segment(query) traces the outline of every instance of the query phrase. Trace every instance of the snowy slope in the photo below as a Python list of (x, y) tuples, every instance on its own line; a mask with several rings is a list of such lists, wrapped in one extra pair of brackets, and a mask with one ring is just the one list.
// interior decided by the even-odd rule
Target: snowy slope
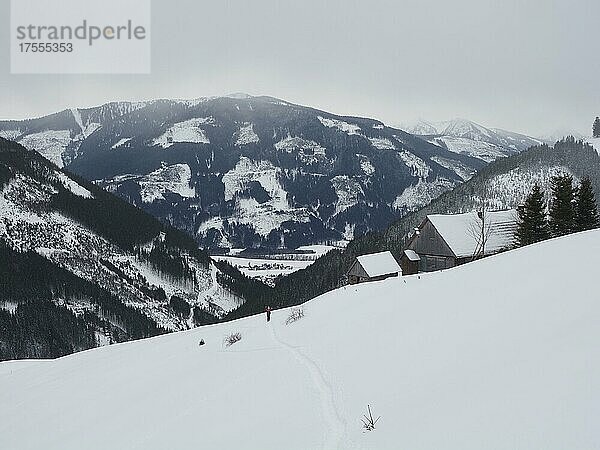
[[(0, 368), (0, 449), (197, 449), (451, 449), (464, 450), (499, 449), (600, 449), (600, 429), (596, 426), (600, 411), (598, 340), (600, 336), (600, 304), (594, 294), (596, 269), (600, 264), (600, 231), (592, 231), (509, 252), (450, 270), (339, 289), (304, 304), (305, 318), (286, 326), (287, 310), (275, 311), (270, 325), (260, 316), (140, 341), (92, 350), (50, 362)], [(375, 431), (363, 433), (359, 420), (369, 403), (380, 420)], [(243, 340), (227, 348), (221, 342), (232, 332), (240, 332)], [(579, 254), (580, 264), (556, 265), (556, 261), (571, 259)], [(207, 345), (198, 347), (201, 337)]]
[[(173, 229), (132, 208), (127, 203), (56, 167), (35, 152), (28, 151), (18, 144), (0, 139), (0, 314), (0, 359), (54, 356), (67, 354), (80, 349), (154, 335), (150, 332), (179, 331), (220, 318), (244, 304), (251, 297), (238, 289), (238, 280), (242, 275), (224, 272), (228, 268), (221, 264), (217, 267), (207, 254), (197, 250), (193, 240), (177, 234)], [(189, 186), (190, 170), (186, 164), (164, 167), (140, 180), (150, 197), (175, 192), (182, 196), (195, 194)], [(90, 334), (96, 335), (81, 345), (67, 323), (72, 318), (81, 318)], [(55, 320), (42, 308), (45, 303), (66, 309), (63, 321)], [(26, 316), (24, 309), (35, 304), (36, 312)], [(36, 333), (34, 324), (40, 324), (44, 331)], [(39, 274), (42, 281), (30, 274)]]

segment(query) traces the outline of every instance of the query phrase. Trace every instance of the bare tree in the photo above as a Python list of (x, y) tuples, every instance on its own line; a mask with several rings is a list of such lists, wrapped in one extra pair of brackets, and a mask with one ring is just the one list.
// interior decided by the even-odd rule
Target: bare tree
[(473, 239), (475, 240), (476, 244), (472, 257), (473, 260), (481, 258), (485, 256), (486, 246), (492, 232), (492, 225), (489, 216), (489, 191), (487, 183), (484, 183), (481, 190), (480, 204), (476, 209), (476, 217), (469, 226), (468, 232)]

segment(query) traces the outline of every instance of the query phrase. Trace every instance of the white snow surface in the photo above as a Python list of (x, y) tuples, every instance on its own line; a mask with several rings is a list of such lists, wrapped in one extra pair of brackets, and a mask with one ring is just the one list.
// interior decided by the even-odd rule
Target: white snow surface
[(248, 258), (232, 256), (212, 256), (213, 259), (219, 261), (225, 261), (236, 268), (246, 276), (252, 278), (257, 279), (269, 285), (274, 285), (274, 280), (280, 276), (285, 276), (307, 267), (313, 263), (314, 259), (297, 260), (293, 259), (261, 258)]
[(214, 118), (210, 117), (204, 118), (194, 118), (181, 122), (176, 123), (160, 136), (152, 141), (152, 145), (159, 145), (164, 148), (167, 148), (171, 146), (175, 143), (196, 143), (209, 144), (210, 141), (201, 126), (214, 124)]
[(114, 149), (118, 148), (122, 146), (126, 143), (132, 139), (130, 138), (120, 138), (116, 143), (111, 146), (112, 149)]
[(300, 159), (304, 162), (309, 164), (323, 160), (326, 154), (326, 148), (314, 141), (305, 139), (295, 136), (293, 137), (290, 135), (274, 144), (275, 150), (288, 153), (297, 153)]
[(368, 156), (361, 154), (356, 154), (356, 156), (359, 160), (360, 165), (361, 169), (366, 176), (370, 176), (374, 174), (376, 170)]
[(396, 209), (407, 209), (409, 212), (415, 210), (429, 203), (444, 192), (453, 188), (454, 184), (448, 180), (440, 178), (430, 182), (419, 179), (417, 184), (409, 186), (396, 198), (392, 205)]
[(63, 155), (67, 147), (71, 141), (70, 132), (69, 130), (47, 130), (40, 132), (26, 135), (18, 141), (22, 145), (29, 150), (35, 150), (47, 159), (54, 163), (60, 168), (64, 167)]
[[(12, 249), (21, 252), (35, 252), (79, 277), (95, 283), (120, 298), (125, 305), (132, 307), (151, 318), (166, 329), (177, 330), (187, 328), (180, 318), (171, 312), (167, 304), (147, 296), (144, 289), (149, 283), (181, 297), (193, 305), (197, 289), (202, 289), (207, 277), (206, 269), (190, 257), (187, 262), (196, 270), (197, 285), (174, 285), (165, 274), (153, 273), (141, 264), (136, 264), (138, 257), (123, 251), (102, 237), (70, 218), (43, 206), (49, 204), (51, 195), (56, 192), (54, 187), (49, 184), (42, 184), (22, 174), (17, 174), (0, 193), (0, 239), (5, 240)], [(75, 311), (92, 307), (85, 299), (75, 300), (64, 306)], [(129, 275), (126, 280), (99, 262), (100, 258), (107, 260)], [(223, 290), (223, 301), (229, 301), (231, 295)], [(149, 242), (150, 250), (154, 244)]]
[[(567, 174), (572, 175), (575, 183), (579, 182), (578, 177), (572, 173), (570, 169), (564, 166), (557, 165), (549, 167), (540, 167), (536, 169), (526, 169), (516, 168), (506, 173), (501, 174), (494, 177), (488, 182), (488, 199), (485, 201), (494, 209), (507, 209), (512, 208), (523, 203), (536, 182), (539, 186), (547, 187), (545, 194), (547, 207), (551, 197), (550, 182), (552, 177), (561, 174)], [(478, 204), (482, 203), (482, 198), (474, 197)]]
[(430, 159), (443, 167), (452, 171), (455, 173), (465, 181), (469, 180), (477, 172), (460, 161), (442, 157), (440, 156), (434, 156)]
[(407, 249), (403, 252), (410, 261), (420, 261), (420, 257), (415, 251), (410, 249)]
[(414, 134), (429, 136), (429, 142), (447, 149), (455, 153), (464, 154), (489, 162), (525, 149), (531, 146), (541, 144), (541, 140), (525, 135), (496, 128), (488, 128), (466, 119), (454, 119), (449, 121), (431, 122), (420, 120), (415, 123), (406, 125), (401, 127)]
[(336, 204), (335, 213), (336, 215), (350, 208), (358, 203), (360, 199), (364, 197), (364, 192), (360, 183), (355, 179), (346, 175), (338, 175), (331, 179), (332, 185), (338, 198)]
[(507, 210), (503, 211), (487, 211), (484, 216), (485, 221), (483, 225), (477, 213), (473, 212), (458, 214), (432, 214), (427, 217), (457, 257), (464, 257), (473, 256), (481, 245), (482, 231), (485, 238), (485, 253), (489, 254), (511, 247), (514, 243), (514, 233), (516, 228), (517, 214), (516, 210)]
[(370, 278), (394, 273), (400, 273), (401, 269), (391, 252), (387, 251), (357, 256), (357, 260)]
[(224, 194), (226, 202), (233, 199), (236, 194), (244, 190), (249, 182), (254, 181), (258, 182), (269, 194), (273, 199), (277, 199), (277, 203), (279, 207), (284, 209), (288, 207), (287, 197), (287, 193), (281, 185), (278, 179), (281, 169), (277, 168), (269, 161), (254, 161), (247, 157), (242, 156), (234, 168), (223, 175), (222, 179), (225, 189)]
[(16, 129), (12, 130), (0, 130), (0, 137), (10, 140), (15, 140), (22, 134), (20, 130)]
[(336, 246), (320, 244), (309, 245), (298, 247), (297, 250), (311, 252), (309, 253), (288, 253), (257, 257), (242, 257), (237, 255), (242, 249), (235, 251), (231, 251), (226, 255), (218, 255), (212, 256), (212, 259), (218, 261), (225, 261), (237, 268), (246, 276), (260, 280), (269, 285), (274, 285), (275, 279), (280, 276), (288, 275), (309, 266), (317, 259), (335, 248), (345, 247), (346, 242), (339, 242)]
[[(596, 268), (600, 265), (600, 231), (596, 230), (545, 242), (444, 271), (345, 287), (328, 293), (304, 304), (304, 318), (286, 327), (284, 323), (291, 310), (274, 311), (269, 325), (263, 315), (134, 342), (107, 346), (39, 364), (30, 362), (13, 371), (0, 363), (0, 448), (15, 450), (179, 449), (309, 450), (318, 449), (504, 450), (508, 449), (583, 450), (600, 449), (600, 429), (597, 425), (600, 401), (600, 359), (598, 353), (600, 306), (595, 291)], [(364, 433), (359, 422), (368, 405), (380, 419), (374, 431)], [(237, 331), (243, 340), (225, 349), (222, 340)], [(556, 262), (577, 256), (582, 264), (563, 264), (558, 273)]]
[(236, 140), (235, 143), (236, 146), (241, 146), (253, 143), (258, 143), (259, 139), (258, 135), (254, 132), (252, 123), (245, 123), (238, 131), (234, 136)]
[(437, 138), (433, 141), (440, 141), (444, 143), (446, 148), (450, 151), (459, 154), (463, 154), (477, 158), (487, 162), (491, 162), (498, 158), (505, 157), (507, 151), (491, 143), (479, 140), (474, 140), (464, 137), (442, 136)]
[(400, 157), (407, 167), (411, 169), (411, 173), (412, 175), (421, 179), (425, 179), (429, 176), (430, 170), (429, 166), (419, 157), (410, 152), (404, 150), (399, 153)]
[(341, 120), (329, 118), (325, 118), (318, 115), (318, 119), (322, 124), (324, 126), (330, 128), (335, 128), (342, 132), (343, 132), (349, 135), (361, 135), (361, 129), (358, 125), (349, 123)]
[(174, 165), (166, 165), (142, 177), (138, 182), (141, 188), (140, 193), (143, 203), (151, 203), (159, 199), (164, 199), (164, 194), (168, 192), (176, 193), (185, 198), (191, 198), (195, 197), (195, 188), (190, 186), (191, 180), (191, 170), (188, 164), (176, 164)]
[(395, 146), (390, 139), (382, 137), (378, 137), (372, 138), (370, 136), (369, 140), (374, 147), (380, 150), (396, 150)]
[(62, 172), (57, 172), (55, 174), (61, 183), (70, 191), (74, 194), (81, 197), (86, 198), (94, 198), (91, 192), (77, 183)]
[[(304, 221), (309, 220), (308, 212), (304, 209), (291, 207), (287, 198), (287, 192), (283, 187), (279, 180), (281, 168), (275, 167), (270, 161), (262, 160), (256, 161), (242, 155), (235, 167), (223, 175), (222, 180), (224, 187), (224, 196), (226, 201), (236, 199), (236, 211), (234, 217), (214, 220), (214, 218), (200, 225), (197, 233), (204, 233), (213, 228), (223, 231), (223, 221), (246, 224), (252, 227), (262, 236), (266, 236), (273, 230), (277, 229), (285, 222), (289, 220)], [(254, 198), (237, 197), (237, 194), (245, 190), (249, 182), (258, 182), (269, 195), (270, 199), (264, 203), (260, 203)]]

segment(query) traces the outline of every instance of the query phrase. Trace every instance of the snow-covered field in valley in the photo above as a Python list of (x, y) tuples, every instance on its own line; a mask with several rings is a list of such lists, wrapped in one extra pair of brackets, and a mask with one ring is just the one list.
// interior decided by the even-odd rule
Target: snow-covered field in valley
[(309, 245), (300, 247), (297, 250), (312, 252), (310, 253), (293, 253), (277, 255), (273, 255), (268, 258), (264, 257), (242, 257), (230, 255), (220, 255), (212, 256), (213, 259), (219, 261), (225, 261), (239, 270), (246, 276), (260, 280), (266, 284), (273, 285), (276, 278), (290, 274), (299, 270), (304, 269), (310, 265), (318, 258), (336, 247), (327, 245)]
[[(275, 310), (269, 325), (262, 315), (136, 342), (104, 347), (44, 363), (0, 364), (0, 448), (13, 450), (36, 449), (207, 449), (306, 450), (317, 449), (504, 450), (508, 449), (585, 450), (600, 449), (600, 360), (598, 354), (600, 311), (596, 282), (600, 258), (600, 231), (591, 231), (516, 250), (450, 270), (340, 288), (304, 304), (304, 317), (286, 326), (291, 310)], [(380, 419), (375, 430), (363, 433), (360, 420), (369, 405)], [(225, 348), (223, 340), (233, 333), (241, 333), (241, 341)]]
[(280, 276), (284, 276), (305, 268), (314, 262), (313, 260), (274, 259), (260, 258), (246, 258), (231, 256), (213, 256), (213, 259), (220, 261), (225, 261), (237, 268), (245, 275), (252, 278), (258, 279), (271, 285), (271, 281)]

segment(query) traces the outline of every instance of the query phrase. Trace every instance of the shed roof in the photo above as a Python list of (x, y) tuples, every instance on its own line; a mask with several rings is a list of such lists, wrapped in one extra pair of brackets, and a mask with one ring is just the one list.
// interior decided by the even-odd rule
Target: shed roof
[[(456, 257), (466, 257), (475, 255), (481, 246), (481, 220), (476, 212), (471, 212), (460, 214), (450, 215), (436, 214), (427, 216), (428, 219), (448, 245)], [(485, 256), (509, 247), (514, 243), (514, 235), (517, 224), (517, 214), (515, 209), (510, 210), (486, 212), (485, 217), (486, 222), (485, 227)]]
[(401, 269), (396, 260), (389, 250), (382, 252), (358, 256), (357, 260), (369, 277), (375, 277), (383, 275), (387, 275), (393, 273), (397, 273), (401, 271)]
[(410, 249), (406, 249), (405, 251), (404, 249), (404, 253), (409, 260), (412, 261), (420, 261), (420, 257), (419, 256), (415, 251)]

